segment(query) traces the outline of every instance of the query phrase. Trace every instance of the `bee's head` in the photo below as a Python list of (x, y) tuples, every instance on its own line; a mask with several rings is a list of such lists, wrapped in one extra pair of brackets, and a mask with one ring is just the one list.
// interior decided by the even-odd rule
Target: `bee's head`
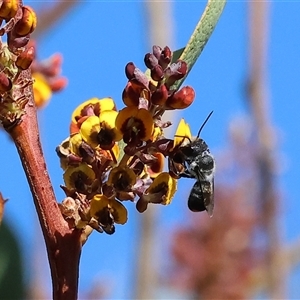
[(195, 138), (188, 144), (184, 146), (180, 147), (180, 151), (187, 157), (194, 157), (200, 155), (205, 151), (208, 150), (208, 146), (204, 140), (199, 138)]

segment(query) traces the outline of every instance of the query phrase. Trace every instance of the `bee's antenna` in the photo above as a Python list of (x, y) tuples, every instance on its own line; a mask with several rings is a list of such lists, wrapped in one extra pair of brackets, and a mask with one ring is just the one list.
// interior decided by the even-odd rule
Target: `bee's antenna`
[(205, 120), (201, 126), (198, 132), (197, 137), (198, 139), (203, 128), (209, 119), (213, 112), (212, 110)]

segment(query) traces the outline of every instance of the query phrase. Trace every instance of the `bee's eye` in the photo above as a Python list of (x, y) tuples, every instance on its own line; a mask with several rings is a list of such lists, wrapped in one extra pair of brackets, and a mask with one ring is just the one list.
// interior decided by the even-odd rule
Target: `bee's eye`
[(181, 149), (180, 149), (183, 154), (188, 157), (192, 157), (197, 156), (198, 153), (188, 145), (188, 146), (181, 147)]
[(183, 157), (182, 157), (181, 153), (176, 153), (173, 157), (173, 161), (176, 163), (182, 164), (184, 161)]

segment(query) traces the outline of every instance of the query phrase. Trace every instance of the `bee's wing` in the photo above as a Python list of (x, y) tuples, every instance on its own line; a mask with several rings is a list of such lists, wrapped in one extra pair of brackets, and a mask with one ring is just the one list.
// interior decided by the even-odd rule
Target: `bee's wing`
[[(202, 187), (204, 191), (203, 192), (205, 200), (204, 199), (204, 204), (207, 212), (210, 217), (214, 216), (213, 215), (214, 205), (214, 180), (213, 178), (209, 181), (202, 182)], [(204, 185), (206, 187), (203, 187), (203, 183)]]

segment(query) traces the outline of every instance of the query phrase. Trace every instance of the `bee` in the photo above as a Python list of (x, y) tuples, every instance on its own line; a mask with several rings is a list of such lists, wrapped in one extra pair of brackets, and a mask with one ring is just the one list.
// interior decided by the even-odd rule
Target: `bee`
[[(192, 140), (189, 139), (189, 143), (179, 146), (174, 155), (169, 158), (169, 166), (171, 166), (171, 170), (179, 177), (191, 178), (197, 180), (191, 190), (188, 200), (188, 206), (191, 211), (197, 212), (206, 210), (211, 217), (213, 213), (214, 203), (214, 183), (215, 161), (209, 150), (208, 146), (204, 140), (200, 138), (200, 134), (203, 128), (212, 114), (213, 110), (208, 116), (201, 126), (196, 137)], [(179, 172), (178, 168), (178, 163), (182, 168)]]

